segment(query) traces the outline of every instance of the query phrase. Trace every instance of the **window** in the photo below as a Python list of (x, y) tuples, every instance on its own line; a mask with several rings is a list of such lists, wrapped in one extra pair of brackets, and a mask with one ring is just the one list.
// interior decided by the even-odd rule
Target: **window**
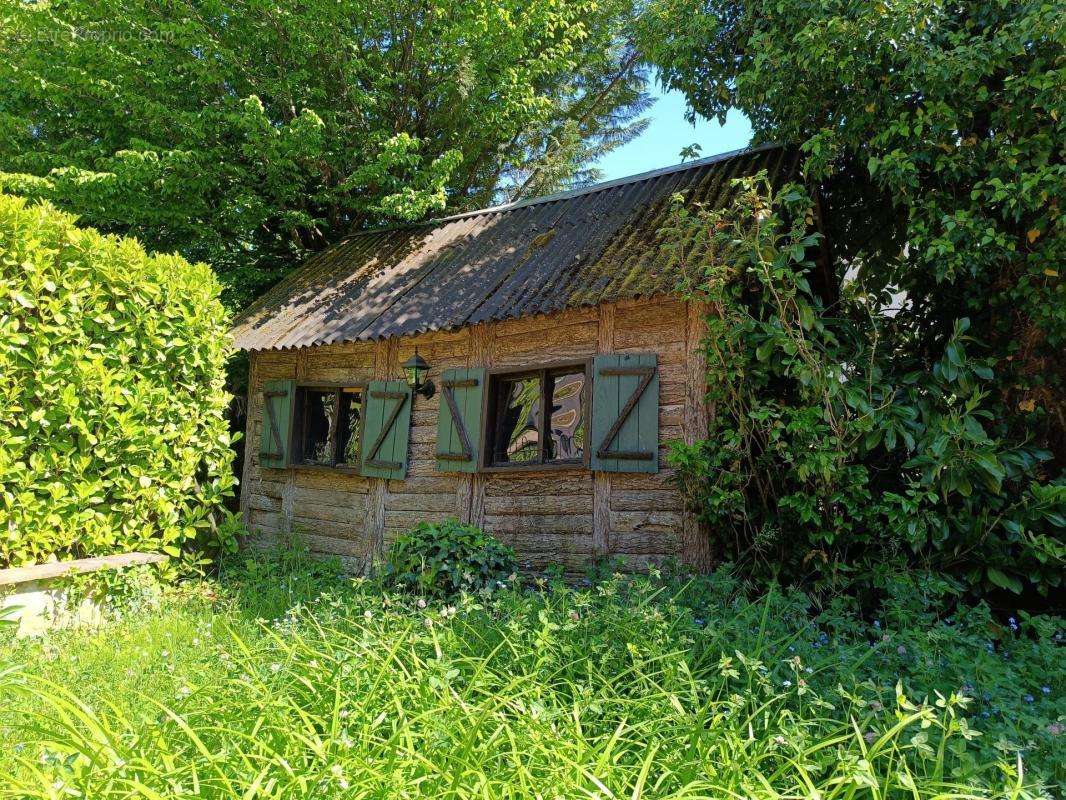
[(486, 442), (486, 467), (515, 467), (560, 464), (586, 464), (586, 444), (587, 372), (584, 364), (559, 368), (533, 370), (493, 376), (489, 385), (489, 409)]
[(297, 387), (294, 424), (295, 463), (314, 466), (355, 468), (359, 464), (362, 430), (363, 392), (359, 387)]

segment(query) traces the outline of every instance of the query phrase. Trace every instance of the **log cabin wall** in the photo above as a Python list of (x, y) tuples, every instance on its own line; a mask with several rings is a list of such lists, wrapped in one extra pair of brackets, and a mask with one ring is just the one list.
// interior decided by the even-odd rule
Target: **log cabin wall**
[[(456, 518), (479, 525), (516, 549), (521, 565), (536, 570), (555, 563), (574, 574), (593, 556), (622, 555), (634, 569), (674, 556), (701, 570), (709, 567), (710, 553), (706, 532), (686, 510), (665, 462), (670, 440), (696, 440), (706, 428), (701, 351), (703, 309), (698, 303), (665, 296), (473, 326), (452, 332), (434, 332), (399, 339), (325, 345), (290, 351), (252, 352), (242, 511), (257, 544), (269, 546), (280, 533), (299, 532), (313, 552), (338, 555), (351, 571), (363, 569), (398, 534), (421, 522)], [(262, 383), (274, 379), (331, 383), (403, 377), (400, 366), (416, 348), (431, 366), (430, 376), (438, 385), (443, 369), (468, 367), (519, 368), (570, 359), (581, 360), (598, 353), (655, 352), (659, 360), (659, 473), (595, 473), (585, 469), (444, 474), (437, 471), (434, 453), (441, 392), (428, 399), (416, 395), (412, 412), (408, 473), (404, 481), (369, 478), (325, 468), (301, 466), (261, 470), (258, 457), (263, 415)]]

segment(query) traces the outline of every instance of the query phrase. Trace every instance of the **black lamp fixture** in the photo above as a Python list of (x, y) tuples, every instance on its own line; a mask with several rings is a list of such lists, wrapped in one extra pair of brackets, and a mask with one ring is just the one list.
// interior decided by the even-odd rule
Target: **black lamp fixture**
[(413, 356), (404, 363), (403, 369), (407, 377), (407, 381), (415, 393), (419, 394), (428, 399), (434, 395), (436, 387), (433, 382), (426, 377), (430, 368), (428, 363), (420, 356), (416, 347)]

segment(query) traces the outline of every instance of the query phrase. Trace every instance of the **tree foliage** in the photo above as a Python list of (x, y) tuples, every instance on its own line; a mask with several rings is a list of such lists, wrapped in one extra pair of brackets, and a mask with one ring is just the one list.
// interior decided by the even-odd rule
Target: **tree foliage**
[(239, 307), (314, 250), (320, 249), (353, 229), (483, 204), (499, 197), (532, 194), (595, 176), (589, 161), (641, 129), (635, 117), (646, 105), (643, 69), (620, 27), (628, 6), (618, 0), (557, 3), (552, 0), (439, 1), (324, 0), (271, 2), (58, 0), (34, 4), (13, 1), (0, 14), (5, 53), (0, 70), (0, 186), (11, 192), (48, 199), (104, 231), (135, 235), (151, 250), (172, 252), (210, 263), (222, 278), (228, 304)]
[[(784, 415), (807, 414), (805, 436), (776, 443), (797, 467), (825, 447), (837, 482), (853, 464), (890, 476), (889, 485), (874, 481), (848, 501), (863, 527), (864, 507), (890, 491), (907, 519), (907, 548), (969, 551), (971, 578), (1016, 591), (1027, 582), (1048, 589), (1049, 571), (1061, 570), (1062, 495), (1053, 489), (1066, 465), (1066, 378), (1061, 353), (1066, 341), (1066, 296), (1060, 275), (1066, 249), (1061, 208), (1066, 182), (1063, 144), (1066, 115), (1066, 42), (1060, 4), (1042, 2), (897, 0), (814, 4), (785, 0), (653, 0), (643, 20), (640, 40), (670, 86), (684, 90), (696, 111), (712, 117), (738, 107), (751, 118), (757, 139), (791, 142), (804, 150), (807, 185), (816, 203), (811, 213), (827, 236), (815, 255), (787, 228), (735, 279), (745, 303), (727, 302), (728, 340), (754, 346), (761, 357), (749, 366)], [(799, 383), (803, 351), (782, 352), (791, 330), (817, 343), (817, 366), (824, 390), (843, 374), (851, 375), (833, 398), (819, 397), (814, 385)], [(833, 502), (811, 509), (790, 509), (834, 537)], [(810, 490), (820, 470), (815, 469), (797, 485), (770, 490), (777, 503), (800, 485)], [(1058, 507), (1041, 525), (1026, 517), (1050, 504)], [(1059, 531), (1052, 542), (1036, 542), (1052, 517)], [(727, 460), (719, 465), (743, 485), (743, 472)], [(845, 433), (836, 427), (845, 406), (850, 409)], [(821, 268), (808, 270), (800, 264), (816, 255)], [(864, 385), (866, 409), (851, 396)], [(763, 404), (751, 397), (745, 415)], [(777, 318), (777, 332), (759, 328)], [(782, 435), (796, 420), (781, 419)], [(816, 319), (791, 319), (800, 310)], [(891, 424), (874, 418), (899, 414)], [(1042, 492), (1040, 503), (1024, 493)], [(808, 293), (800, 277), (815, 284)]]
[(216, 519), (233, 484), (223, 374), (227, 350), (227, 317), (218, 298), (219, 285), (207, 265), (191, 265), (178, 256), (148, 256), (136, 241), (102, 236), (94, 230), (75, 228), (72, 217), (46, 205), (29, 205), (22, 199), (0, 194), (0, 567), (134, 550), (166, 550), (175, 556), (182, 545), (217, 545), (223, 542)]

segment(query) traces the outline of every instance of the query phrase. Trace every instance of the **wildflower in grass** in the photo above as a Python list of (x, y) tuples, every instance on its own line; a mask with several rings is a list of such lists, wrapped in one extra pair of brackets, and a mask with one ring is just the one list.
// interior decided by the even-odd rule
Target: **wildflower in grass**
[(334, 764), (331, 768), (331, 774), (336, 781), (338, 786), (342, 789), (346, 789), (349, 788), (349, 783), (346, 778), (342, 766)]
[(864, 734), (864, 739), (867, 744), (872, 744), (877, 738), (877, 733), (873, 731), (869, 731)]
[(1062, 734), (1066, 728), (1063, 724), (1064, 723), (1056, 722), (1048, 726), (1048, 730), (1052, 735), (1057, 736)]
[(363, 615), (365, 619), (369, 620), (373, 618), (373, 613), (370, 609), (366, 609)]

